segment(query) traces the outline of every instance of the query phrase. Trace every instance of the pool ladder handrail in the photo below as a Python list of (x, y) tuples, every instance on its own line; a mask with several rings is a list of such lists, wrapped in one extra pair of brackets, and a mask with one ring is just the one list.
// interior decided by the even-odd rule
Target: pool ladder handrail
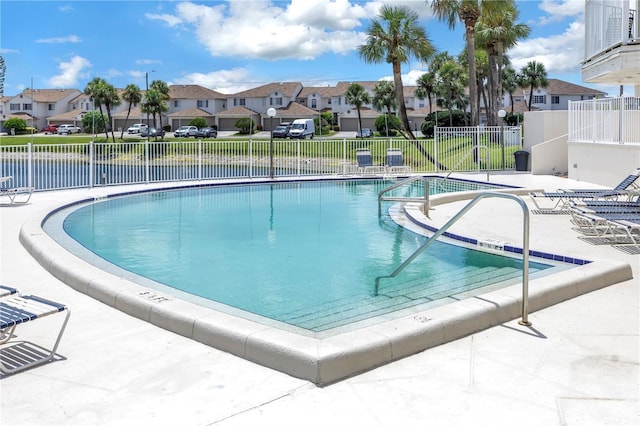
[(468, 150), (463, 156), (450, 170), (446, 175), (440, 182), (441, 187), (444, 183), (450, 176), (453, 173), (457, 170), (459, 165), (464, 161), (476, 150), (479, 152), (481, 149), (485, 149), (485, 155), (486, 175), (487, 175), (486, 179), (488, 183), (490, 180), (490, 164), (489, 162), (490, 154), (488, 146), (484, 145), (476, 145)]
[[(381, 202), (384, 201), (417, 202), (423, 202), (424, 208), (423, 212), (428, 218), (430, 208), (429, 187), (428, 182), (430, 178), (422, 176), (414, 176), (402, 180), (379, 191), (378, 198), (378, 214), (381, 215)], [(422, 180), (424, 185), (424, 197), (384, 197), (383, 195), (388, 192), (401, 186), (412, 183), (419, 180)]]
[(496, 197), (515, 200), (522, 208), (523, 212), (523, 252), (522, 303), (522, 318), (517, 322), (521, 325), (528, 326), (532, 325), (528, 320), (528, 287), (529, 265), (529, 231), (530, 223), (528, 206), (522, 198), (512, 194), (493, 192), (484, 192), (477, 195), (461, 210), (447, 222), (408, 258), (389, 275), (376, 277), (375, 281), (374, 296), (378, 295), (380, 279), (385, 278), (392, 278), (396, 276), (410, 263), (420, 254), (443, 234), (468, 211), (483, 198)]

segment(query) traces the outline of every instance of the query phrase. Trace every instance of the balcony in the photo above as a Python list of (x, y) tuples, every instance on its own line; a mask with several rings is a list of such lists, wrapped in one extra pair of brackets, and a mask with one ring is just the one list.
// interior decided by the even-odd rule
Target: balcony
[[(585, 60), (582, 67), (582, 77), (585, 82), (594, 83), (611, 83), (623, 85), (637, 85), (640, 80), (640, 26), (638, 8), (631, 9), (628, 2), (619, 0), (586, 0), (585, 13)], [(640, 0), (636, 0), (636, 4), (640, 4)]]

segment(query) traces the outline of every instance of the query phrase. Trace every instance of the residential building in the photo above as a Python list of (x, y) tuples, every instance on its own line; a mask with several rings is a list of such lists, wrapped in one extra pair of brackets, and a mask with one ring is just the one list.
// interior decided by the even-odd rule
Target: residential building
[[(548, 79), (548, 85), (545, 87), (534, 88), (531, 101), (532, 110), (567, 110), (570, 101), (575, 101), (588, 100), (606, 96), (606, 92), (600, 91), (557, 79)], [(511, 98), (513, 99), (514, 111), (519, 110), (528, 110), (530, 92), (530, 87), (518, 87), (511, 97), (508, 93), (504, 95), (502, 106), (506, 110), (511, 111)]]
[(169, 90), (170, 102), (169, 100), (168, 123), (172, 129), (176, 129), (182, 125), (186, 125), (192, 118), (203, 118), (208, 125), (215, 125), (215, 117), (216, 113), (226, 110), (227, 104), (227, 95), (222, 94), (213, 90), (197, 85), (170, 85)]
[[(12, 97), (5, 97), (3, 100), (2, 115), (2, 122), (10, 118), (16, 117), (24, 119), (28, 125), (37, 129), (43, 128), (48, 122), (49, 117), (68, 111), (69, 105), (72, 100), (83, 92), (76, 89), (26, 89), (21, 93)], [(69, 123), (76, 124), (76, 119), (67, 122)]]

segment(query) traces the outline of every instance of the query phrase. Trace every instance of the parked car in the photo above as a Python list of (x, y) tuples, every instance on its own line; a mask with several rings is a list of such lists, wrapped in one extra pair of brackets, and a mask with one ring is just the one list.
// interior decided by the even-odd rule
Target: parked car
[(50, 133), (52, 134), (57, 133), (57, 130), (59, 126), (58, 124), (47, 124), (42, 130), (42, 132), (47, 133), (47, 134)]
[(356, 132), (356, 138), (366, 138), (373, 137), (373, 133), (371, 129), (369, 128), (362, 128), (362, 129)]
[(127, 129), (127, 133), (130, 134), (138, 134), (140, 133), (144, 130), (148, 128), (147, 124), (137, 123), (135, 123)]
[(205, 127), (198, 129), (196, 136), (196, 137), (201, 138), (217, 138), (217, 129), (210, 127)]
[(290, 125), (281, 125), (283, 124), (276, 126), (273, 130), (273, 137), (276, 138), (287, 138), (289, 133)]
[(145, 128), (140, 131), (140, 136), (145, 138), (148, 137), (164, 137), (165, 133), (164, 129), (149, 128), (145, 126)]
[(197, 137), (198, 128), (195, 126), (180, 126), (174, 133), (174, 137)]
[(59, 126), (58, 127), (56, 131), (57, 134), (67, 134), (78, 133), (82, 130), (80, 128), (74, 125), (70, 124), (63, 124)]

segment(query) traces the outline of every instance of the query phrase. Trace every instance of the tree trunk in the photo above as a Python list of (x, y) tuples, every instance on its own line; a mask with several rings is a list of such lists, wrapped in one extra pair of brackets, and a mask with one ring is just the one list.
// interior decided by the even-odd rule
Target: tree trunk
[(401, 76), (401, 68), (400, 63), (395, 59), (392, 64), (393, 68), (394, 81), (396, 93), (396, 97), (398, 105), (398, 110), (400, 114), (400, 118), (402, 126), (408, 137), (411, 141), (416, 139), (411, 130), (406, 110), (403, 91), (403, 86)]
[(466, 34), (469, 75), (469, 94), (471, 118), (471, 126), (478, 126), (478, 105), (477, 103), (478, 95), (475, 56), (475, 27), (476, 21), (465, 21), (465, 30)]

